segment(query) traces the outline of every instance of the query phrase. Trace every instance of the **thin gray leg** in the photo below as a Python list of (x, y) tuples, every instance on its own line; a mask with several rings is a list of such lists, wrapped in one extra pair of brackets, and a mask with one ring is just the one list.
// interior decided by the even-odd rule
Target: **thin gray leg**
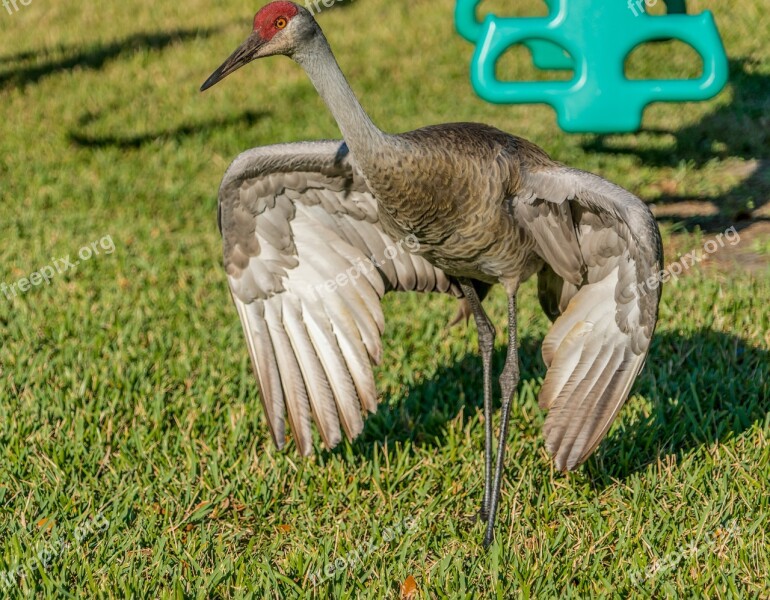
[(486, 521), (490, 515), (489, 511), (492, 489), (492, 455), (493, 451), (492, 444), (493, 437), (492, 420), (492, 389), (491, 366), (495, 335), (495, 330), (490, 320), (483, 309), (478, 294), (469, 280), (460, 280), (461, 288), (470, 305), (477, 326), (479, 346), (482, 359), (483, 371), (484, 414), (485, 420), (485, 474), (484, 495), (480, 512), (481, 518)]
[(517, 341), (516, 294), (509, 296), (508, 309), (508, 329), (509, 335), (507, 355), (504, 367), (499, 380), (502, 393), (501, 426), (493, 484), (490, 501), (486, 532), (484, 538), (484, 545), (487, 549), (491, 545), (494, 535), (494, 528), (500, 495), (504, 458), (508, 429), (512, 397), (516, 390), (519, 379), (519, 370)]

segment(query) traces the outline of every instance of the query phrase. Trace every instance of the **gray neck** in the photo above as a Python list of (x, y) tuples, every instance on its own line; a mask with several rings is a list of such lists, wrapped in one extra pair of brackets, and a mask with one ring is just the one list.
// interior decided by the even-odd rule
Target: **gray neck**
[(341, 131), (343, 138), (359, 166), (364, 168), (373, 162), (377, 146), (385, 142), (387, 137), (370, 119), (356, 97), (335, 59), (327, 41), (319, 28), (317, 33), (303, 50), (296, 52), (293, 58), (306, 72), (314, 86), (330, 110)]

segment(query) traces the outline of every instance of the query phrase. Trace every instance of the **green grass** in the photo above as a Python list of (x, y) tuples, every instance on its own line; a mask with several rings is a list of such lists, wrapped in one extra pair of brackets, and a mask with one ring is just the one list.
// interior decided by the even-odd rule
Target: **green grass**
[[(548, 325), (537, 304), (533, 281), (522, 289), (520, 325), (522, 380), (514, 408), (496, 541), (488, 553), (481, 548), (482, 526), (472, 520), (482, 495), (481, 371), (474, 327), (443, 330), (455, 307), (447, 298), (387, 297), (384, 361), (375, 373), (383, 404), (356, 442), (302, 461), (292, 446), (278, 453), (271, 444), (237, 317), (225, 286), (215, 214), (217, 184), (231, 158), (247, 147), (289, 140), (338, 137), (336, 126), (300, 69), (282, 57), (252, 65), (202, 96), (196, 88), (245, 36), (256, 5), (246, 0), (166, 2), (108, 0), (83, 6), (35, 0), (13, 16), (0, 9), (0, 157), (0, 283), (9, 284), (108, 235), (115, 247), (10, 300), (0, 296), (0, 571), (15, 571), (0, 586), (0, 597), (398, 597), (406, 577), (414, 577), (421, 598), (534, 597), (770, 597), (767, 523), (770, 518), (770, 284), (766, 238), (754, 232), (768, 220), (770, 103), (770, 21), (762, 0), (722, 3), (690, 2), (691, 10), (714, 9), (731, 59), (731, 85), (717, 99), (696, 105), (655, 105), (646, 111), (644, 133), (602, 138), (564, 135), (547, 106), (488, 106), (471, 93), (467, 69), (472, 48), (452, 32), (453, 2), (358, 0), (319, 17), (341, 63), (375, 121), (391, 132), (449, 120), (480, 120), (530, 138), (565, 163), (596, 171), (669, 210), (662, 219), (668, 263), (734, 224), (745, 240), (664, 288), (658, 331), (645, 369), (608, 437), (584, 467), (569, 476), (554, 472), (540, 437), (544, 416), (535, 401), (545, 371), (538, 352)], [(638, 76), (692, 74), (691, 56), (660, 47), (640, 50), (629, 67)], [(357, 550), (361, 558), (314, 588), (310, 576)], [(504, 324), (505, 299), (498, 291), (486, 303), (495, 323)], [(521, 59), (503, 65), (512, 78), (532, 75)], [(679, 209), (694, 202), (715, 206), (708, 215)], [(496, 368), (502, 367), (505, 335), (499, 335)], [(519, 9), (537, 11), (533, 0)]]

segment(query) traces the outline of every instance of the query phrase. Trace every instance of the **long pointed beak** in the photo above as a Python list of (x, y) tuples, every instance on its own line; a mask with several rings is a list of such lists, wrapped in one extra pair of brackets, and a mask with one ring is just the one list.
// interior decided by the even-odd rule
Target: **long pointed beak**
[(216, 69), (200, 88), (201, 93), (218, 82), (241, 67), (247, 64), (256, 58), (259, 50), (264, 44), (264, 40), (254, 31), (233, 53), (220, 67)]

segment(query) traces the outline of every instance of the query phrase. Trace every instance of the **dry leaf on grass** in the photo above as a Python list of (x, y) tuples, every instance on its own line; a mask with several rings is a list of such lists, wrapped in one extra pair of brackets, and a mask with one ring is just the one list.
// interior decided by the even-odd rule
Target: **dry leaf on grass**
[(409, 575), (402, 584), (401, 589), (401, 600), (411, 600), (415, 597), (417, 590), (417, 585), (415, 580), (413, 576)]

